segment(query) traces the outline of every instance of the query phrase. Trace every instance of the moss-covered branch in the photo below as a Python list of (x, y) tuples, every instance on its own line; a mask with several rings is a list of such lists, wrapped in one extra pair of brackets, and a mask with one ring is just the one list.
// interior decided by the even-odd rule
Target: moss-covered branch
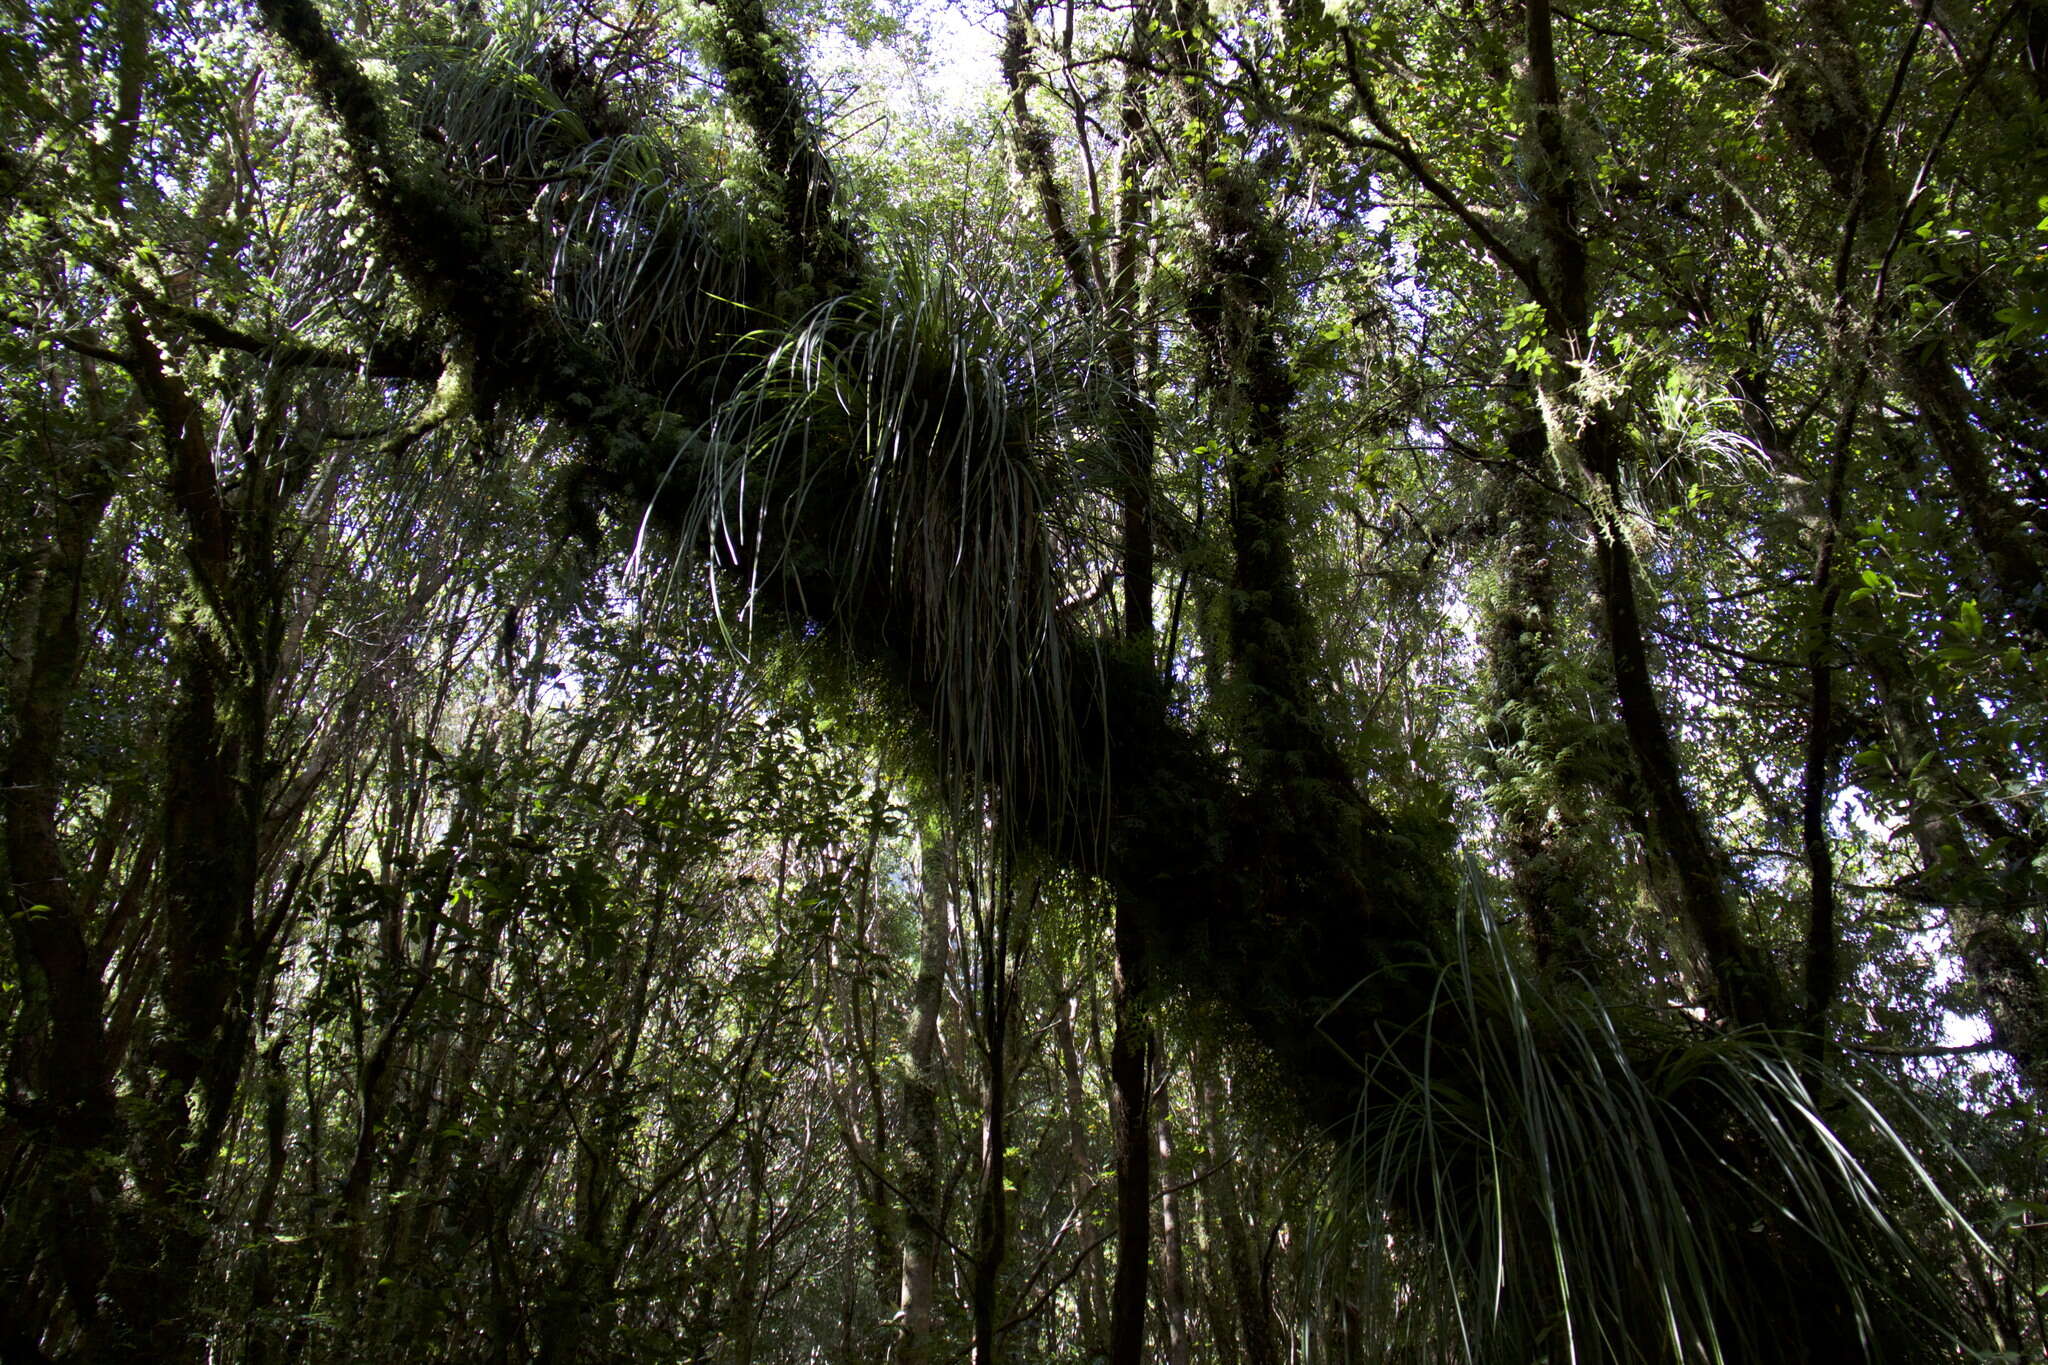
[[(998, 753), (982, 772), (1015, 836), (1113, 882), (1131, 904), (1162, 972), (1196, 993), (1230, 1004), (1335, 1114), (1349, 1108), (1357, 1080), (1352, 1064), (1316, 1030), (1318, 1015), (1368, 977), (1394, 960), (1416, 957), (1417, 926), (1441, 920), (1449, 896), (1446, 869), (1352, 797), (1340, 837), (1273, 837), (1256, 794), (1236, 788), (1222, 762), (1168, 716), (1166, 691), (1147, 667), (1132, 667), (1115, 642), (1081, 638), (1061, 624), (1034, 650), (984, 652), (989, 667), (1027, 671), (972, 679), (977, 730), (1037, 737)], [(585, 437), (598, 478), (635, 511), (659, 495), (674, 518), (714, 471), (705, 465), (707, 447), (663, 433), (661, 403), (609, 370), (558, 323), (521, 279), (479, 214), (444, 180), (409, 161), (378, 92), (306, 0), (262, 0), (266, 21), (306, 66), (313, 88), (343, 128), (355, 175), (399, 264), (424, 300), (475, 340), (476, 385), (562, 422)], [(873, 453), (853, 441), (831, 449), (831, 431), (784, 410), (756, 414), (753, 425), (807, 451), (801, 460), (755, 450), (755, 474), (777, 493), (741, 556), (757, 607), (808, 631), (822, 625), (842, 648), (903, 695), (938, 751), (966, 742), (951, 661), (932, 646), (923, 587), (898, 575), (903, 539), (933, 536), (925, 511), (959, 503), (951, 495), (875, 498)], [(925, 453), (920, 479), (937, 495), (966, 472), (934, 454), (955, 449), (986, 407), (970, 374), (935, 368), (913, 372), (892, 447)], [(994, 506), (967, 515), (1005, 519), (1002, 525), (953, 525), (948, 543), (990, 544), (1044, 533), (1041, 525)], [(1049, 550), (1011, 543), (1004, 556), (1027, 578), (1044, 576)], [(725, 388), (697, 394), (706, 406), (731, 398), (749, 376), (741, 365), (716, 372)], [(1388, 1006), (1400, 983), (1382, 977), (1373, 1003)], [(1409, 994), (1396, 1009), (1412, 1019), (1426, 997)], [(854, 512), (889, 524), (853, 529)]]

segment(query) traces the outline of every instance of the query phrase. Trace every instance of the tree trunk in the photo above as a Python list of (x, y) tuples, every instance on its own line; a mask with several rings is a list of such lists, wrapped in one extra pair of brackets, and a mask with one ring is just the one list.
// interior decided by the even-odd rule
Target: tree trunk
[(154, 413), (167, 456), (172, 500), (183, 523), (190, 595), (171, 620), (171, 663), (177, 689), (167, 733), (163, 852), (166, 921), (162, 1032), (150, 1054), (148, 1083), (130, 1147), (138, 1200), (125, 1211), (124, 1246), (108, 1285), (135, 1341), (166, 1362), (191, 1358), (201, 1347), (201, 1330), (187, 1315), (205, 1238), (207, 1180), (232, 1114), (252, 1037), (255, 990), (268, 965), (258, 957), (254, 915), (260, 864), (260, 833), (270, 778), (268, 705), (282, 624), (273, 548), (280, 475), (254, 434), (245, 452), (239, 503), (226, 500), (199, 408), (179, 375), (167, 367), (140, 312), (131, 305), (125, 315), (137, 382)]
[[(1985, 866), (1966, 830), (1965, 819), (1985, 804), (1959, 788), (1915, 689), (1913, 669), (1882, 622), (1868, 619), (1840, 632), (1841, 644), (1874, 687), (1891, 769), (1902, 777), (1908, 825), (1922, 859), (1921, 881), (1949, 910), (1955, 950), (1979, 992), (1995, 1043), (2008, 1054), (2036, 1095), (2048, 1095), (2048, 975), (2022, 930), (2039, 887), (2025, 846), (2012, 847), (2004, 870)], [(1817, 586), (1824, 591), (1831, 578), (1826, 549), (1830, 532), (1838, 533), (1843, 511), (1827, 494), (1847, 478), (1837, 463), (1820, 495), (1786, 447), (1761, 388), (1752, 380), (1742, 394), (1757, 444), (1787, 484), (1791, 513), (1816, 529)], [(1853, 395), (1836, 435), (1833, 460), (1846, 461)], [(1808, 743), (1821, 734), (1825, 700), (1817, 681)], [(1811, 844), (1819, 824), (1810, 793), (1804, 812), (1806, 838)], [(1839, 980), (1840, 965), (1829, 965), (1827, 976)], [(1810, 674), (1827, 664), (1809, 659)], [(1809, 986), (1809, 999), (1820, 993), (1819, 986)], [(1808, 788), (1813, 791), (1810, 756)]]
[[(1072, 231), (1053, 157), (1051, 133), (1032, 107), (1030, 97), (1038, 82), (1031, 55), (1036, 35), (1030, 0), (1012, 0), (1007, 22), (1002, 69), (1010, 93), (1017, 168), (1036, 193), (1048, 237), (1067, 270), (1069, 286), (1082, 309), (1096, 316), (1107, 333), (1112, 390), (1100, 396), (1118, 464), (1124, 637), (1136, 666), (1153, 669), (1155, 571), (1152, 521), (1154, 488), (1152, 429), (1148, 404), (1139, 398), (1137, 290), (1145, 205), (1142, 92), (1136, 71), (1126, 77), (1116, 237), (1108, 266)], [(1110, 1305), (1108, 1356), (1111, 1365), (1138, 1365), (1144, 1354), (1150, 1249), (1150, 1142), (1148, 1127), (1150, 1028), (1142, 1013), (1146, 988), (1137, 915), (1120, 900), (1114, 913), (1116, 950), (1115, 1024), (1111, 1065), (1113, 1160), (1117, 1183), (1116, 1262)], [(1142, 8), (1133, 25), (1133, 59), (1141, 59), (1150, 41), (1149, 11)], [(1091, 136), (1084, 121), (1079, 136)]]
[(1537, 244), (1536, 270), (1548, 335), (1548, 352), (1538, 371), (1537, 390), (1553, 458), (1559, 468), (1578, 471), (1596, 517), (1595, 565), (1621, 720), (1648, 800), (1654, 839), (1648, 855), (1662, 860), (1679, 892), (1689, 928), (1710, 970), (1710, 998), (1721, 1017), (1739, 1025), (1779, 1025), (1787, 1022), (1779, 979), (1768, 958), (1747, 939), (1728, 891), (1728, 863), (1686, 790), (1679, 755), (1658, 697), (1637, 592), (1635, 554), (1622, 471), (1628, 439), (1612, 404), (1586, 398), (1584, 380), (1608, 362), (1594, 338), (1589, 256), (1577, 219), (1585, 192), (1567, 150), (1559, 85), (1553, 50), (1549, 0), (1525, 0), (1522, 87), (1531, 128), (1528, 144), (1529, 213)]
[(1601, 889), (1590, 852), (1584, 796), (1560, 769), (1564, 748), (1583, 741), (1582, 727), (1552, 681), (1559, 653), (1557, 561), (1572, 552), (1554, 530), (1554, 499), (1537, 480), (1545, 442), (1540, 427), (1512, 431), (1507, 444), (1515, 463), (1500, 479), (1503, 523), (1499, 590), (1485, 617), (1489, 717), (1486, 723), (1488, 800), (1500, 819), (1511, 891), (1526, 923), (1539, 969), (1558, 979), (1599, 983), (1603, 978), (1596, 897)]
[(243, 1359), (250, 1365), (272, 1365), (282, 1359), (284, 1335), (277, 1305), (280, 1290), (277, 1260), (279, 1249), (273, 1239), (272, 1221), (286, 1166), (289, 1107), (288, 1085), (280, 1052), (289, 1035), (281, 1033), (264, 1054), (263, 1093), (264, 1171), (248, 1227), (248, 1292), (243, 1314)]
[(939, 1021), (953, 929), (952, 890), (954, 871), (950, 834), (927, 834), (924, 847), (921, 934), (917, 975), (912, 987), (910, 1032), (906, 1049), (908, 1062), (901, 1088), (904, 1165), (902, 1175), (903, 1222), (900, 1324), (895, 1356), (900, 1365), (928, 1365), (932, 1358), (933, 1295), (939, 1239)]
[[(1172, 717), (1165, 687), (1109, 643), (1072, 633), (1052, 605), (1033, 616), (1057, 627), (1034, 644), (1048, 662), (977, 685), (974, 698), (1001, 711), (976, 727), (1023, 736), (1020, 748), (967, 763), (977, 781), (1003, 794), (995, 809), (1008, 837), (1107, 878), (1138, 919), (1147, 948), (1182, 981), (1247, 1013), (1257, 1034), (1318, 1094), (1332, 1120), (1351, 1111), (1356, 1075), (1344, 1052), (1321, 1043), (1390, 1009), (1410, 1019), (1429, 1009), (1430, 988), (1414, 973), (1376, 971), (1437, 940), (1453, 900), (1449, 868), (1417, 828), (1400, 829), (1365, 800), (1327, 740), (1289, 703), (1252, 752), (1297, 752), (1301, 781), (1284, 782), (1299, 816), (1233, 779), (1211, 748)], [(395, 263), (456, 326), (476, 337), (480, 383), (562, 415), (585, 436), (594, 479), (664, 519), (677, 516), (705, 469), (662, 435), (662, 409), (606, 358), (549, 323), (477, 213), (450, 189), (394, 154), (382, 101), (307, 0), (262, 0), (267, 24), (302, 55), (316, 93), (341, 120), (373, 214), (393, 235)], [(756, 610), (819, 624), (895, 684), (953, 764), (973, 749), (950, 682), (883, 558), (848, 558), (843, 512), (869, 503), (857, 465), (820, 464), (777, 505), (775, 552), (758, 563)], [(1277, 581), (1243, 623), (1252, 634), (1294, 595)], [(1058, 601), (1051, 585), (1011, 575), (1012, 595)], [(1255, 549), (1264, 544), (1268, 575), (1287, 561), (1282, 545), (1252, 532), (1244, 528)], [(1316, 1024), (1315, 1000), (1341, 1000), (1345, 1017)], [(1076, 728), (1028, 725), (1026, 717), (1071, 718)], [(1268, 658), (1299, 657), (1293, 646), (1275, 641)], [(679, 385), (676, 400), (696, 402), (700, 389)], [(1352, 989), (1371, 975), (1373, 991)]]
[[(1044, 626), (966, 684), (928, 637), (952, 600), (893, 571), (897, 547), (916, 560), (930, 548), (929, 534), (862, 491), (882, 452), (837, 428), (814, 446), (809, 409), (773, 409), (780, 475), (764, 475), (770, 526), (728, 560), (755, 588), (760, 609), (837, 642), (899, 692), (948, 770), (988, 793), (1003, 836), (1110, 881), (1158, 975), (1233, 1010), (1267, 1046), (1318, 1122), (1356, 1117), (1360, 1053), (1384, 1059), (1370, 1081), (1411, 1085), (1424, 1062), (1457, 1068), (1464, 1059), (1454, 1017), (1435, 990), (1453, 904), (1441, 822), (1396, 823), (1372, 806), (1316, 710), (1317, 643), (1309, 634), (1289, 548), (1290, 375), (1283, 337), (1291, 290), (1283, 270), (1287, 242), (1251, 166), (1219, 165), (1213, 147), (1189, 177), (1201, 231), (1190, 290), (1195, 337), (1212, 360), (1205, 393), (1226, 454), (1231, 550), (1227, 761), (1177, 719), (1156, 676), (1064, 620), (1033, 504), (954, 511), (959, 480), (939, 468), (918, 507), (947, 512), (947, 544), (1023, 543), (1004, 576), (980, 561), (932, 574), (1024, 602)], [(527, 412), (551, 415), (586, 438), (585, 466), (606, 489), (662, 522), (690, 528), (685, 505), (700, 491), (715, 499), (738, 468), (673, 439), (744, 376), (750, 353), (733, 339), (730, 368), (679, 394), (676, 411), (553, 319), (460, 193), (400, 154), (377, 91), (304, 0), (262, 0), (267, 23), (306, 60), (315, 92), (340, 121), (363, 198), (426, 307), (472, 338), (492, 388)], [(1624, 721), (1654, 807), (1657, 852), (1685, 888), (1691, 921), (1717, 966), (1716, 1005), (1737, 1021), (1775, 1021), (1775, 978), (1739, 933), (1716, 851), (1689, 799), (1654, 688), (1618, 493), (1626, 436), (1612, 413), (1563, 411), (1581, 397), (1561, 373), (1546, 392), (1552, 439), (1605, 498), (1600, 568)], [(1002, 1220), (1006, 1057), (991, 1050), (974, 1273), (977, 1353), (991, 1355)], [(936, 366), (918, 372), (917, 412), (889, 435), (891, 449), (952, 450), (985, 394)], [(1543, 288), (1557, 368), (1590, 366), (1591, 317), (1582, 289)], [(1544, 229), (1553, 280), (1583, 285), (1584, 244), (1568, 221)], [(1535, 141), (1559, 142), (1553, 86), (1535, 105)], [(1483, 1182), (1436, 1166), (1437, 1188), (1483, 1198)], [(971, 748), (981, 731), (1031, 736), (1000, 756)], [(983, 1037), (1006, 1044), (1009, 1021), (984, 1000)], [(983, 991), (994, 994), (1006, 955), (983, 947)], [(735, 101), (761, 138), (772, 132), (753, 99)], [(1548, 10), (1536, 3), (1528, 30), (1543, 40), (1547, 66)], [(1186, 84), (1207, 91), (1206, 70), (1185, 70)], [(970, 689), (984, 710), (961, 709), (956, 698)], [(884, 527), (858, 522), (846, 509), (867, 509)]]
[(1274, 1333), (1274, 1316), (1256, 1243), (1258, 1233), (1255, 1217), (1236, 1164), (1224, 1156), (1233, 1150), (1220, 1118), (1228, 1101), (1219, 1082), (1198, 1068), (1201, 1079), (1201, 1100), (1209, 1133), (1208, 1151), (1220, 1165), (1214, 1178), (1215, 1193), (1212, 1201), (1218, 1222), (1224, 1263), (1221, 1272), (1227, 1283), (1246, 1365), (1280, 1365), (1281, 1352)]
[[(1071, 990), (1054, 1017), (1054, 1034), (1063, 1076), (1068, 1153), (1072, 1173), (1069, 1189), (1077, 1210), (1093, 1203), (1098, 1182), (1099, 1164), (1090, 1148), (1087, 1116), (1091, 1107), (1086, 1092), (1075, 1026), (1080, 1000)], [(1103, 1289), (1100, 1251), (1091, 1237), (1075, 1274), (1075, 1294), (1079, 1332), (1077, 1346), (1086, 1356), (1108, 1355), (1107, 1310)], [(1083, 1219), (1084, 1229), (1094, 1223), (1094, 1217)]]
[(976, 892), (974, 923), (977, 963), (976, 1018), (985, 1070), (973, 1261), (969, 1286), (974, 1365), (995, 1365), (1001, 1356), (999, 1302), (1010, 1239), (1008, 1158), (1014, 1037), (1021, 984), (1020, 973), (1036, 898), (1035, 887), (1021, 893), (1005, 870), (995, 886)]
[(1150, 1265), (1152, 1177), (1150, 1125), (1153, 1043), (1151, 1027), (1143, 1012), (1146, 993), (1140, 945), (1127, 915), (1117, 915), (1114, 1032), (1111, 1045), (1112, 1117), (1116, 1179), (1116, 1271), (1112, 1290), (1109, 1365), (1140, 1365), (1144, 1358)]
[[(81, 617), (89, 552), (124, 461), (117, 450), (108, 457), (49, 462), (48, 468), (75, 467), (77, 481), (54, 488), (44, 512), (47, 531), (26, 581), (9, 650), (15, 665), (7, 690), (14, 731), (0, 788), (4, 812), (8, 881), (7, 917), (21, 998), (11, 1022), (14, 1048), (7, 1060), (8, 1100), (26, 1135), (24, 1159), (36, 1174), (18, 1185), (0, 1232), (0, 1267), (10, 1285), (27, 1287), (39, 1259), (47, 1254), (91, 1355), (99, 1328), (102, 1286), (114, 1257), (109, 1216), (115, 1204), (122, 1129), (112, 1087), (101, 974), (58, 831), (60, 755), (82, 656)], [(40, 1343), (48, 1324), (19, 1316), (29, 1297), (0, 1309), (0, 1330), (30, 1350)]]
[[(2048, 640), (2048, 550), (2039, 521), (2002, 485), (1973, 412), (1974, 404), (1950, 339), (1940, 330), (1915, 326), (1907, 336), (1890, 335), (1897, 315), (1890, 279), (1934, 272), (1969, 280), (1981, 273), (1960, 262), (1935, 272), (1922, 268), (1942, 249), (1913, 235), (1914, 201), (1909, 188), (1889, 163), (1890, 129), (1879, 125), (1891, 110), (1873, 111), (1856, 41), (1846, 28), (1846, 10), (1838, 5), (1813, 5), (1799, 10), (1790, 33), (1782, 31), (1765, 6), (1752, 0), (1722, 0), (1719, 10), (1737, 38), (1737, 59), (1751, 70), (1790, 143), (1820, 169), (1846, 218), (1854, 258), (1877, 266), (1867, 325), (1899, 384), (1922, 416), (1923, 430), (1944, 461), (1967, 527), (2009, 613), (2039, 640)], [(2003, 328), (1987, 309), (1949, 309), (1955, 320), (1982, 322), (1965, 348), (1993, 340)], [(1913, 60), (1926, 20), (1919, 17), (1903, 60)], [(2035, 452), (2015, 451), (2022, 460)]]
[(1182, 1242), (1182, 1211), (1180, 1194), (1172, 1186), (1177, 1177), (1168, 1108), (1162, 1087), (1162, 1098), (1154, 1115), (1157, 1140), (1158, 1171), (1163, 1187), (1160, 1198), (1160, 1302), (1166, 1331), (1164, 1365), (1189, 1365), (1192, 1359), (1189, 1317), (1189, 1300)]

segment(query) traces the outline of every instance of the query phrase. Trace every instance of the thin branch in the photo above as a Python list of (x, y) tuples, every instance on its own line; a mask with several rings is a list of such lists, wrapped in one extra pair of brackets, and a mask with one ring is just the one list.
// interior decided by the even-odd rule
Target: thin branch
[(0, 317), (9, 325), (20, 331), (49, 341), (75, 353), (113, 365), (124, 370), (132, 370), (139, 360), (134, 354), (107, 349), (86, 339), (88, 334), (81, 330), (57, 330), (46, 328), (40, 320), (12, 310), (6, 310)]
[(1933, 1045), (1914, 1047), (1897, 1047), (1874, 1044), (1845, 1042), (1840, 1044), (1843, 1050), (1862, 1055), (1908, 1058), (1928, 1058), (1973, 1055), (2002, 1050), (1997, 1043), (1987, 1040), (1978, 1043), (1955, 1045)]
[[(1437, 178), (1414, 147), (1394, 129), (1381, 108), (1360, 62), (1354, 30), (1347, 25), (1341, 31), (1345, 47), (1347, 76), (1369, 120), (1385, 140), (1375, 147), (1395, 157), (1433, 197), (1450, 210), (1502, 265), (1524, 285), (1533, 300), (1547, 309), (1551, 306), (1540, 272), (1532, 259), (1508, 246), (1497, 228)], [(1371, 145), (1372, 139), (1361, 139), (1362, 144)]]

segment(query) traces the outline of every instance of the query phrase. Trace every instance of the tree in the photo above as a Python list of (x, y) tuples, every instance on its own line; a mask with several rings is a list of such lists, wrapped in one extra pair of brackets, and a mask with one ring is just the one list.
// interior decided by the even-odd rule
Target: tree
[[(22, 437), (5, 486), (40, 513), (10, 530), (8, 1127), (6, 1351), (30, 1359), (347, 1356), (776, 1359), (802, 1352), (1045, 1355), (1091, 1323), (1108, 1355), (1278, 1353), (1283, 1310), (1319, 1352), (1396, 1357), (1917, 1358), (2038, 1343), (2022, 1291), (2040, 1070), (2039, 853), (2038, 256), (2030, 188), (2042, 98), (2022, 17), (1646, 7), (1067, 6), (1004, 11), (1000, 111), (954, 134), (902, 131), (942, 174), (903, 174), (808, 82), (845, 43), (907, 36), (883, 10), (629, 6), (340, 17), (307, 0), (176, 16), (135, 0), (108, 10), (35, 7), (6, 53), (9, 406)], [(1941, 1009), (1983, 1014), (2012, 1072), (1941, 1069)], [(1008, 138), (1012, 157), (973, 160), (975, 128)]]

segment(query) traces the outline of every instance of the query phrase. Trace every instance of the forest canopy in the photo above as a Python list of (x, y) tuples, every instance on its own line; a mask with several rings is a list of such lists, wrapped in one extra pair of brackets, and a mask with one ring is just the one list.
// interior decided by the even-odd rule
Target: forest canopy
[(1249, 0), (469, 0), (419, 11), (374, 0), (0, 0), (1, 859), (10, 950), (0, 961), (0, 1361), (1421, 1363), (2039, 1360), (2048, 1343), (2048, 458), (2048, 1)]

